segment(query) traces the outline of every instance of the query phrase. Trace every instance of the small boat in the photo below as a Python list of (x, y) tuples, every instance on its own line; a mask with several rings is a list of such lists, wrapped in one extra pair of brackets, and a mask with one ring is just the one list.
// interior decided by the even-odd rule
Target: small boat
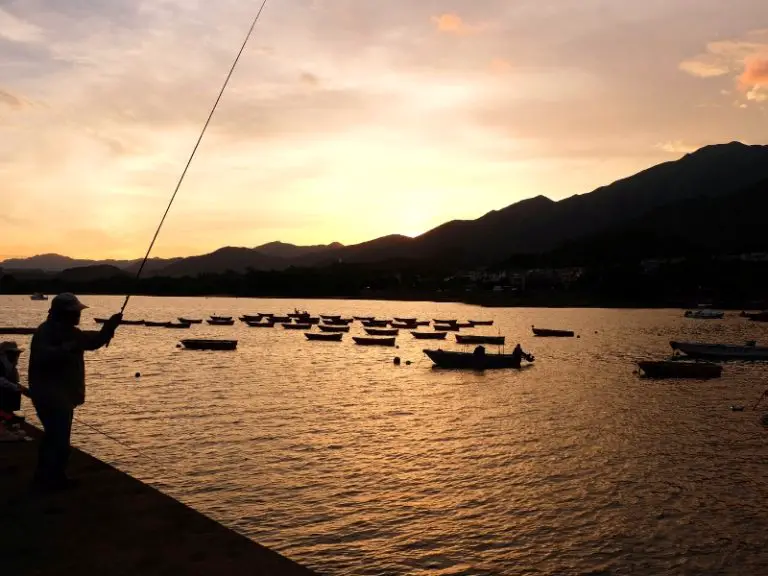
[(278, 323), (286, 323), (290, 322), (290, 318), (286, 316), (276, 316), (272, 315), (274, 316), (269, 316), (268, 318), (271, 322)]
[(274, 328), (275, 323), (271, 321), (249, 321), (244, 323), (251, 328)]
[(574, 331), (551, 329), (547, 329), (537, 328), (532, 325), (532, 330), (534, 335), (540, 337), (574, 337), (575, 335)]
[(424, 332), (412, 331), (411, 333), (414, 338), (424, 340), (443, 340), (446, 338), (447, 332)]
[(673, 350), (681, 352), (691, 358), (720, 361), (734, 360), (755, 361), (768, 361), (768, 347), (762, 347), (756, 346), (754, 342), (750, 342), (745, 345), (713, 344), (689, 342), (681, 342), (671, 341), (670, 344)]
[[(122, 320), (119, 325), (132, 326), (136, 326), (145, 325), (145, 320)], [(94, 321), (98, 324), (104, 324), (109, 320), (102, 318), (95, 318)]]
[(346, 325), (318, 325), (319, 331), (327, 333), (348, 333), (350, 330), (350, 326)]
[(336, 320), (341, 319), (341, 315), (333, 315), (319, 314), (320, 318), (326, 321), (331, 320)]
[(687, 310), (684, 314), (684, 318), (701, 319), (722, 319), (724, 316), (724, 312), (707, 309), (698, 309), (696, 310)]
[(353, 337), (354, 342), (358, 345), (369, 346), (384, 346), (393, 347), (395, 346), (396, 338), (394, 337), (383, 338), (377, 337)]
[[(438, 350), (426, 350), (422, 351), (430, 358), (437, 367), (452, 369), (470, 369), (475, 370), (498, 369), (517, 369), (521, 368), (521, 358), (511, 354), (479, 354), (472, 352), (461, 352)], [(532, 356), (522, 357), (531, 363), (534, 360)]]
[(256, 322), (261, 321), (262, 317), (261, 315), (244, 315), (239, 317), (239, 320), (245, 323), (250, 322)]
[(746, 313), (746, 317), (751, 321), (760, 322), (768, 322), (768, 311), (752, 313)]
[(30, 300), (37, 301), (46, 301), (48, 300), (48, 296), (41, 293), (35, 293), (30, 296)]
[(166, 327), (171, 323), (167, 322), (160, 322), (146, 321), (145, 320), (144, 325), (148, 327)]
[(193, 324), (202, 324), (203, 320), (201, 319), (189, 319), (181, 317), (177, 318), (177, 319), (180, 323)]
[(722, 366), (706, 362), (659, 361), (641, 361), (637, 363), (644, 376), (651, 378), (683, 378), (700, 379), (719, 378), (722, 373)]
[(413, 325), (417, 327), (424, 326), (428, 326), (430, 325), (430, 321), (426, 320), (424, 321), (418, 321)]
[(438, 324), (434, 324), (433, 326), (434, 330), (439, 331), (452, 331), (456, 332), (460, 330), (460, 327), (456, 324), (448, 324), (442, 325)]
[(353, 321), (353, 319), (336, 318), (334, 319), (325, 319), (326, 326), (327, 325), (350, 325)]
[(214, 326), (233, 326), (236, 322), (232, 319), (216, 319), (212, 318), (207, 320), (207, 324)]
[(418, 321), (417, 320), (416, 318), (406, 318), (394, 317), (395, 322), (399, 322), (407, 324), (414, 324)]
[(220, 316), (212, 315), (211, 314), (210, 319), (214, 321), (225, 321), (232, 320), (234, 319), (230, 316)]
[(311, 315), (307, 312), (296, 312), (287, 314), (288, 318), (302, 319), (309, 318), (310, 316)]
[(390, 324), (390, 326), (394, 329), (412, 329), (417, 327), (416, 322), (412, 323), (400, 322), (395, 321)]
[(181, 343), (186, 349), (193, 350), (205, 350), (230, 351), (237, 349), (238, 340), (220, 340), (198, 339), (189, 339), (187, 340), (182, 340)]
[(284, 329), (289, 330), (311, 330), (313, 324), (305, 323), (283, 323), (282, 325)]
[(491, 326), (494, 324), (494, 320), (469, 320), (469, 323), (475, 326)]
[(449, 325), (456, 324), (458, 321), (455, 319), (433, 319), (433, 323), (435, 324), (444, 325)]
[(343, 333), (314, 333), (308, 332), (304, 334), (308, 340), (315, 341), (322, 341), (341, 342), (343, 337)]
[(375, 317), (371, 316), (353, 316), (354, 320), (361, 321), (370, 321), (375, 319)]
[(308, 323), (314, 325), (319, 325), (321, 320), (319, 317), (305, 317), (307, 318), (302, 318), (301, 322)]
[(387, 337), (399, 335), (399, 329), (367, 328), (364, 329), (366, 333), (371, 336), (387, 336)]
[(176, 323), (168, 322), (170, 323), (166, 323), (164, 327), (170, 329), (190, 329), (192, 325), (189, 323), (184, 323), (182, 322)]
[(472, 335), (464, 335), (456, 334), (455, 337), (458, 344), (477, 344), (500, 345), (504, 345), (505, 341), (505, 336), (494, 336)]
[(370, 320), (368, 321), (363, 321), (362, 324), (364, 327), (375, 328), (381, 328), (389, 326), (391, 322), (390, 320)]
[(458, 322), (454, 324), (453, 325), (461, 329), (462, 328), (472, 328), (476, 325), (470, 322), (466, 322), (462, 323), (463, 322)]
[(18, 327), (0, 327), (0, 335), (32, 335), (36, 333), (36, 328)]

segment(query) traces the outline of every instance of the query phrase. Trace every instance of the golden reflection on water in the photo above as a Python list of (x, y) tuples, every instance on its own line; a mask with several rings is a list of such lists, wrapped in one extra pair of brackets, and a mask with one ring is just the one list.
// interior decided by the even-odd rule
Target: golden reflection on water
[[(673, 574), (768, 574), (765, 537), (768, 527), (765, 430), (757, 424), (758, 412), (731, 413), (730, 404), (752, 405), (768, 382), (765, 365), (727, 364), (722, 380), (707, 382), (656, 382), (637, 379), (634, 360), (670, 355), (669, 339), (768, 343), (768, 327), (732, 316), (721, 322), (686, 320), (678, 310), (486, 309), (454, 304), (393, 302), (135, 298), (126, 316), (155, 320), (300, 309), (351, 316), (495, 319), (496, 325), (471, 332), (507, 335), (509, 349), (518, 341), (538, 358), (530, 370), (477, 373), (433, 370), (420, 350), (425, 347), (459, 347), (453, 342), (416, 341), (403, 330), (396, 349), (356, 347), (350, 337), (362, 332), (358, 323), (341, 343), (309, 342), (295, 331), (202, 326), (188, 332), (123, 326), (111, 347), (89, 356), (88, 403), (79, 412), (81, 418), (140, 450), (141, 456), (79, 425), (75, 431), (76, 444), (257, 540), (327, 574)], [(0, 325), (32, 325), (44, 319), (47, 304), (22, 297), (0, 297)], [(176, 349), (177, 340), (186, 337), (236, 337), (241, 344), (235, 353), (198, 353)], [(120, 298), (83, 297), (90, 306), (83, 327), (119, 308)], [(531, 336), (530, 326), (575, 329), (579, 339), (537, 339)], [(15, 337), (26, 348), (29, 338)]]

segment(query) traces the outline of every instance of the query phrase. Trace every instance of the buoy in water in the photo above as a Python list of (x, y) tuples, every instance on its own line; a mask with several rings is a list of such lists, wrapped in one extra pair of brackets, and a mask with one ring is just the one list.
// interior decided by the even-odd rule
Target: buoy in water
[(139, 378), (141, 377), (141, 373), (140, 372), (136, 372), (135, 374), (135, 378)]
[(395, 357), (393, 361), (394, 365), (398, 366), (401, 364), (401, 360), (400, 357)]
[(412, 363), (411, 361), (406, 361), (406, 365), (410, 366)]

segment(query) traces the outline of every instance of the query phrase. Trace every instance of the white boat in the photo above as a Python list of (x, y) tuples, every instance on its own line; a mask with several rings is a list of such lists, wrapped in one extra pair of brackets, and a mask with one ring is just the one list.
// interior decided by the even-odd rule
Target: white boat
[(735, 360), (758, 361), (768, 361), (768, 347), (756, 346), (754, 342), (749, 342), (744, 345), (716, 344), (689, 342), (681, 342), (671, 341), (670, 344), (673, 350), (679, 351), (692, 358), (712, 360)]
[(687, 310), (684, 315), (686, 318), (699, 319), (722, 319), (724, 316), (724, 312), (708, 309), (698, 309), (696, 310)]
[(30, 296), (30, 299), (34, 301), (46, 301), (48, 300), (48, 296), (41, 293), (34, 293), (34, 294)]

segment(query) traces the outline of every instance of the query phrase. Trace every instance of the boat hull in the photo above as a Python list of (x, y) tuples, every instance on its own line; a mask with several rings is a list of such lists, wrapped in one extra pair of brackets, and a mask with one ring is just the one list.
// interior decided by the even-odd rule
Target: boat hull
[(456, 334), (455, 337), (458, 344), (477, 344), (500, 345), (505, 345), (505, 336), (494, 336), (472, 335), (464, 335)]
[(328, 333), (347, 333), (351, 330), (349, 326), (327, 325), (319, 325), (318, 327), (321, 332)]
[(534, 335), (538, 337), (575, 337), (575, 332), (566, 330), (544, 329), (538, 328), (533, 327), (532, 330)]
[(722, 373), (722, 366), (705, 362), (658, 361), (640, 361), (638, 365), (643, 374), (648, 378), (661, 379), (668, 379), (672, 378), (685, 379), (704, 379), (719, 378)]
[(422, 332), (412, 331), (411, 333), (414, 338), (422, 340), (445, 340), (448, 332)]
[(304, 334), (306, 338), (311, 341), (318, 341), (341, 342), (344, 335), (341, 333), (314, 333), (308, 332)]
[(371, 336), (377, 336), (390, 337), (399, 335), (399, 329), (385, 329), (369, 328), (365, 328), (366, 333)]
[(483, 370), (496, 369), (521, 369), (521, 358), (517, 358), (510, 354), (478, 354), (463, 352), (458, 352), (439, 350), (426, 350), (425, 348), (424, 352), (437, 367), (448, 369)]
[(396, 339), (395, 337), (385, 338), (377, 338), (373, 337), (369, 338), (361, 337), (353, 337), (354, 342), (358, 345), (365, 346), (379, 346), (394, 347), (395, 345)]
[(236, 350), (238, 342), (237, 340), (182, 340), (181, 343), (185, 349), (191, 350), (210, 351), (231, 351)]
[(670, 346), (675, 350), (683, 353), (690, 358), (698, 359), (722, 361), (736, 360), (747, 361), (768, 361), (768, 347), (749, 346), (745, 346), (722, 344), (712, 344), (688, 342), (681, 342), (671, 341)]

